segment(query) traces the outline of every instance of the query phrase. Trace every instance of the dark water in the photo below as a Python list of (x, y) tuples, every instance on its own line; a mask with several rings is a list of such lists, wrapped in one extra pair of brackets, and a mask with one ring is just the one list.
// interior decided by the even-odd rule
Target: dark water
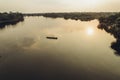
[[(26, 17), (24, 22), (19, 23), (16, 25), (12, 26), (12, 25), (0, 30), (0, 57), (1, 55), (0, 62), (0, 80), (120, 80), (120, 57), (119, 57), (115, 55), (113, 50), (110, 48), (111, 42), (115, 41), (114, 37), (104, 31), (97, 29), (97, 25), (100, 23), (96, 20), (86, 22), (70, 20), (59, 19), (54, 19), (39, 17)], [(48, 36), (58, 37), (58, 39), (56, 40), (47, 39), (46, 37), (50, 37)]]

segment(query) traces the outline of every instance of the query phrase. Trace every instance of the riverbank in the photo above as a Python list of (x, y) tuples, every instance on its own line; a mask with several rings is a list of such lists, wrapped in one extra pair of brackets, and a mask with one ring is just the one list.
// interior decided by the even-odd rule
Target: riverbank
[(23, 14), (19, 13), (15, 13), (9, 12), (11, 13), (0, 13), (0, 28), (2, 28), (6, 25), (11, 25), (9, 24), (13, 25), (21, 21), (24, 21), (24, 17)]
[(69, 13), (39, 13), (25, 14), (22, 15), (26, 16), (40, 16), (52, 18), (63, 18), (67, 20), (67, 19), (78, 20), (84, 21), (88, 21), (96, 19), (99, 19), (101, 17), (107, 17), (111, 15), (116, 14), (116, 12), (73, 12)]
[(99, 24), (98, 28), (104, 30), (108, 33), (109, 33), (115, 37), (116, 39), (116, 41), (112, 43), (111, 44), (111, 48), (115, 50), (115, 54), (120, 55), (120, 13), (119, 13), (106, 17), (100, 17), (99, 20)]
[(88, 21), (96, 19), (100, 19), (98, 18), (108, 16), (111, 15), (116, 13), (111, 13), (107, 12), (109, 13), (105, 12), (107, 13), (101, 12), (102, 13), (88, 12), (83, 12), (81, 13), (46, 13), (42, 15), (45, 17), (58, 18), (70, 19), (75, 20)]

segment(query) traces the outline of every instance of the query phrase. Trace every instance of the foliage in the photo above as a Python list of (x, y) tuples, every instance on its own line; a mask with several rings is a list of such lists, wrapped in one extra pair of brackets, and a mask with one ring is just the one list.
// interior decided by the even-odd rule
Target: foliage
[(115, 50), (116, 51), (115, 54), (119, 54), (120, 56), (120, 13), (119, 13), (106, 17), (100, 17), (99, 20), (100, 24), (99, 24), (98, 28), (103, 29), (107, 32), (114, 36), (116, 39), (116, 41), (111, 44), (111, 48)]
[(22, 21), (24, 20), (24, 16), (20, 13), (15, 13), (9, 12), (11, 13), (0, 13), (0, 26), (1, 28), (5, 26), (6, 25), (12, 24), (16, 24), (17, 22)]

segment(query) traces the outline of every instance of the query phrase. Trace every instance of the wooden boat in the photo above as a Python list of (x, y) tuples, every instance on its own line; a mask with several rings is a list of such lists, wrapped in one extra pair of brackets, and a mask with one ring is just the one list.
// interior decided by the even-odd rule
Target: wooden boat
[(59, 39), (56, 37), (45, 37), (48, 39)]

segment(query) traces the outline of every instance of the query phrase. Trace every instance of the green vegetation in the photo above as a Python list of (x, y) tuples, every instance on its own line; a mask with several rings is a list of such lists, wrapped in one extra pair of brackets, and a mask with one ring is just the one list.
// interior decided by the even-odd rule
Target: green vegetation
[(23, 15), (20, 13), (15, 13), (9, 12), (11, 13), (0, 13), (0, 26), (1, 28), (5, 26), (5, 25), (14, 24), (18, 23), (19, 21), (23, 21), (24, 19)]
[(115, 38), (120, 39), (120, 13), (117, 13), (117, 14), (109, 16), (110, 17), (103, 17), (99, 18), (99, 20), (100, 24), (99, 24), (98, 28), (103, 29), (107, 32), (114, 36)]
[(24, 16), (41, 16), (53, 18), (58, 18), (71, 19), (76, 20), (87, 21), (95, 19), (99, 19), (101, 17), (105, 17), (115, 14), (114, 12), (98, 12), (100, 13), (92, 12), (75, 12), (71, 13), (38, 13), (28, 14), (24, 14)]
[(104, 30), (112, 35), (116, 38), (116, 41), (111, 44), (111, 48), (115, 50), (116, 52), (115, 53), (120, 55), (120, 13), (119, 13), (106, 17), (100, 17), (99, 20), (100, 23), (98, 27), (100, 29), (104, 29)]
[(31, 13), (25, 13), (27, 14), (23, 14), (23, 16), (42, 16), (44, 14), (42, 13), (33, 13), (29, 14)]
[(83, 12), (79, 13), (75, 12), (77, 13), (46, 13), (42, 15), (45, 17), (58, 18), (71, 19), (75, 20), (88, 21), (96, 19), (99, 19), (101, 17), (105, 17), (116, 13), (108, 13), (110, 12), (106, 13), (102, 12), (101, 13), (89, 12)]

